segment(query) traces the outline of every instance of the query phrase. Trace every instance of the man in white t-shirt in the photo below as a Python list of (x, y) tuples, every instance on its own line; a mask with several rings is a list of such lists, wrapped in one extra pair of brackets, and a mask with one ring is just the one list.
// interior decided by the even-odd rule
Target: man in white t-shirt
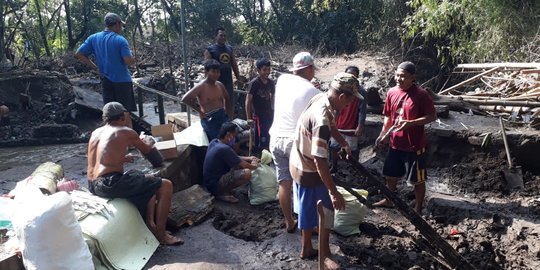
[[(273, 123), (269, 131), (270, 137), (270, 143), (269, 147), (276, 167), (277, 176), (277, 180), (279, 184), (278, 195), (280, 206), (284, 215), (286, 228), (287, 232), (292, 233), (296, 230), (297, 224), (292, 215), (292, 178), (289, 169), (289, 157), (293, 142), (293, 138), (298, 120), (301, 114), (311, 99), (321, 92), (310, 82), (314, 77), (316, 68), (314, 65), (314, 58), (309, 52), (300, 52), (293, 57), (293, 66), (290, 70), (294, 74), (284, 74), (279, 77), (275, 86), (274, 117)], [(349, 154), (350, 148), (334, 127), (332, 135)]]

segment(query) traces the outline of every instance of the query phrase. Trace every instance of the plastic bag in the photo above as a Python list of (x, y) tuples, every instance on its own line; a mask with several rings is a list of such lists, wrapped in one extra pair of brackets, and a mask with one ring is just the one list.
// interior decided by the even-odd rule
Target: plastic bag
[[(368, 212), (368, 208), (357, 200), (356, 198), (343, 188), (337, 185), (338, 192), (342, 194), (345, 200), (345, 210), (341, 211), (334, 211), (334, 224), (333, 231), (339, 234), (344, 236), (348, 236), (360, 233), (359, 226)], [(365, 198), (367, 198), (368, 194), (367, 190), (357, 189), (353, 189), (358, 193)]]
[(257, 205), (262, 204), (268, 202), (277, 200), (277, 187), (276, 174), (275, 169), (267, 165), (263, 164), (259, 164), (257, 169), (253, 170), (249, 189), (249, 200), (251, 205)]
[(93, 270), (94, 266), (90, 252), (83, 238), (81, 228), (75, 217), (70, 196), (65, 192), (59, 192), (49, 196), (43, 196), (39, 190), (29, 184), (25, 189), (20, 191), (15, 199), (15, 207), (12, 221), (22, 252), (25, 269), (30, 270), (36, 269), (43, 270), (68, 270), (72, 269)]

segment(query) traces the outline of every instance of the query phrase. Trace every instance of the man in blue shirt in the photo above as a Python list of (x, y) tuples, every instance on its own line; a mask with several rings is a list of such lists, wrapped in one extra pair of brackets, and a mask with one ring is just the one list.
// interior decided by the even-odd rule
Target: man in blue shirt
[(232, 147), (235, 142), (235, 137), (237, 133), (237, 126), (231, 122), (225, 122), (222, 126), (218, 134), (218, 138), (214, 139), (209, 143), (203, 166), (203, 183), (208, 190), (219, 199), (228, 202), (234, 203), (239, 201), (232, 194), (232, 190), (249, 182), (251, 178), (251, 170), (256, 169), (259, 161), (255, 156), (248, 157), (238, 156), (234, 151)]
[[(127, 67), (135, 64), (135, 59), (130, 50), (127, 39), (120, 35), (125, 24), (120, 16), (114, 13), (107, 13), (104, 18), (106, 29), (102, 31), (89, 36), (76, 52), (76, 57), (81, 61), (91, 68), (99, 72), (102, 84), (103, 96), (103, 104), (115, 101), (121, 103), (127, 110), (126, 115), (126, 119), (131, 119), (129, 115), (129, 111), (136, 111), (131, 75)], [(95, 56), (95, 63), (89, 58), (90, 54)], [(129, 120), (128, 126), (131, 127), (131, 120)]]

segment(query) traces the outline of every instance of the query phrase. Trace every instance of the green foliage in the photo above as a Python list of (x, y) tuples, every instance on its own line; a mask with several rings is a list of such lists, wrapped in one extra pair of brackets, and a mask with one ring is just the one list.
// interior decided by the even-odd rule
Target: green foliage
[(453, 63), (471, 61), (483, 62), (504, 61), (526, 61), (527, 55), (519, 52), (518, 49), (528, 40), (532, 40), (539, 29), (540, 2), (533, 0), (514, 1), (510, 0), (413, 0), (408, 2), (413, 12), (404, 20), (402, 36), (406, 39), (413, 39), (419, 36), (425, 43), (434, 45), (439, 50), (439, 58), (444, 62)]

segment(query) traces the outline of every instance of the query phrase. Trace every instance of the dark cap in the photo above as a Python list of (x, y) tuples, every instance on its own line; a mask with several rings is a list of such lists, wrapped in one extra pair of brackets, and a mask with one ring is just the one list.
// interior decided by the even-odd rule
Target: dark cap
[(361, 100), (363, 100), (363, 98), (358, 91), (360, 86), (359, 85), (358, 79), (353, 75), (349, 73), (343, 72), (341, 72), (334, 76), (334, 78), (331, 83), (330, 86), (336, 89), (338, 89), (344, 92), (348, 92), (350, 93)]
[(121, 22), (124, 26), (125, 24), (125, 23), (119, 15), (115, 13), (107, 13), (104, 18), (105, 25), (107, 26), (111, 26), (119, 22)]
[(415, 69), (415, 64), (409, 61), (405, 61), (398, 65), (398, 69), (402, 69), (406, 71), (412, 75), (416, 74), (415, 73), (416, 67)]
[(117, 102), (110, 102), (106, 104), (105, 104), (103, 108), (103, 116), (106, 117), (112, 117), (120, 115), (127, 111), (123, 105), (121, 103)]

